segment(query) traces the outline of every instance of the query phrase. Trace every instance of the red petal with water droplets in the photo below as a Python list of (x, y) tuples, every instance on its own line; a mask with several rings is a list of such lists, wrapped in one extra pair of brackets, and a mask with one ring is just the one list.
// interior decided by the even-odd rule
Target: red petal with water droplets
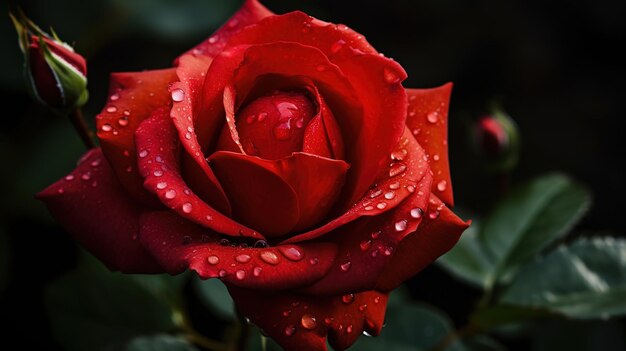
[(344, 144), (340, 129), (332, 111), (314, 84), (310, 84), (310, 89), (315, 97), (319, 110), (317, 114), (306, 127), (303, 142), (303, 152), (340, 160), (344, 159)]
[(323, 297), (284, 292), (285, 293), (265, 293), (254, 290), (245, 289), (229, 286), (229, 290), (238, 309), (253, 323), (259, 327), (286, 350), (327, 351), (326, 339), (335, 350), (344, 350), (351, 346), (361, 334), (365, 331), (372, 335), (378, 335), (383, 325), (387, 302), (387, 294), (374, 291), (367, 291), (345, 296)]
[(327, 271), (334, 261), (337, 247), (331, 243), (308, 243), (300, 245), (289, 245), (274, 247), (259, 248), (224, 245), (219, 244), (220, 236), (211, 231), (196, 225), (168, 211), (144, 213), (141, 219), (142, 241), (146, 247), (170, 274), (177, 274), (188, 268), (196, 271), (202, 279), (217, 278), (236, 286), (272, 291), (286, 289), (290, 289), (309, 284), (321, 278)]
[(128, 73), (112, 73), (109, 91), (109, 99), (102, 111), (96, 118), (97, 133), (103, 153), (108, 160), (122, 185), (136, 201), (152, 206), (158, 206), (158, 200), (142, 187), (143, 180), (137, 170), (134, 133), (141, 122), (150, 116), (153, 110), (157, 108), (170, 105), (171, 99), (167, 88), (170, 83), (176, 79), (175, 70), (171, 69)]
[(144, 121), (136, 130), (136, 139), (138, 154), (138, 165), (141, 174), (144, 178), (144, 186), (151, 192), (157, 195), (163, 204), (172, 209), (185, 218), (220, 233), (232, 236), (245, 236), (255, 238), (264, 238), (260, 234), (234, 221), (207, 204), (189, 188), (183, 179), (178, 168), (180, 160), (180, 145), (177, 133), (168, 114), (167, 109), (158, 109), (153, 113), (152, 117)]
[(424, 212), (424, 219), (417, 229), (402, 240), (390, 262), (385, 268), (376, 285), (381, 291), (390, 291), (396, 288), (411, 277), (433, 262), (439, 257), (451, 249), (456, 243), (465, 229), (470, 225), (471, 221), (465, 222), (458, 217), (435, 195), (431, 194), (429, 202), (428, 212)]
[(406, 123), (408, 127), (412, 132), (429, 157), (430, 166), (434, 174), (433, 192), (447, 204), (453, 207), (453, 196), (449, 165), (447, 137), (448, 133), (448, 113), (449, 101), (452, 88), (452, 82), (439, 87), (430, 89), (407, 89), (408, 101), (408, 113)]
[(333, 206), (343, 184), (348, 167), (345, 162), (302, 153), (295, 153), (288, 157), (277, 160), (268, 160), (241, 154), (221, 151), (213, 154), (209, 159), (234, 206), (235, 217), (267, 235), (277, 236), (310, 227), (320, 221)]
[(348, 210), (338, 217), (318, 228), (292, 237), (283, 242), (287, 243), (293, 243), (315, 239), (324, 235), (335, 236), (329, 233), (363, 216), (371, 216), (375, 217), (392, 210), (415, 192), (417, 187), (427, 175), (429, 170), (424, 151), (415, 140), (406, 127), (405, 132), (396, 149), (391, 155), (397, 155), (392, 159), (388, 159), (389, 163), (379, 174), (372, 188), (356, 203)]
[[(320, 88), (336, 116), (345, 140), (351, 140), (346, 145), (346, 160), (351, 163), (352, 168), (346, 186), (344, 209), (354, 204), (374, 181), (379, 169), (386, 163), (389, 154), (395, 146), (403, 132), (405, 125), (407, 102), (405, 91), (401, 84), (407, 75), (400, 65), (392, 60), (379, 56), (361, 36), (351, 30), (316, 20), (301, 12), (295, 12), (284, 15), (268, 17), (260, 21), (254, 26), (247, 27), (232, 37), (229, 46), (284, 42), (293, 42), (312, 47), (316, 47), (338, 67), (351, 84), (359, 102), (363, 105), (363, 112), (345, 109), (345, 104), (336, 93), (344, 90), (335, 87), (329, 94)], [(311, 60), (306, 59), (291, 63), (303, 67), (316, 64)], [(326, 68), (327, 66), (313, 66)]]
[(78, 242), (107, 265), (112, 270), (117, 270), (127, 273), (160, 273), (162, 269), (137, 240), (139, 235), (139, 217), (142, 209), (128, 195), (118, 182), (114, 173), (100, 149), (92, 149), (84, 155), (76, 169), (67, 176), (47, 188), (37, 195), (45, 204), (52, 215)]
[(246, 26), (251, 25), (266, 17), (275, 15), (256, 0), (246, 0), (242, 7), (221, 27), (210, 37), (198, 45), (180, 56), (189, 55), (214, 57), (223, 50), (230, 37), (237, 33)]
[[(170, 86), (171, 98), (173, 104), (170, 115), (178, 131), (179, 137), (185, 151), (182, 155), (182, 171), (188, 184), (202, 199), (221, 212), (227, 215), (231, 213), (230, 205), (222, 189), (213, 172), (208, 165), (197, 138), (194, 119), (203, 116), (199, 111), (199, 104), (203, 86), (205, 73), (210, 64), (210, 59), (203, 57), (198, 58), (188, 55), (180, 58), (180, 65), (176, 71), (179, 81)], [(214, 133), (215, 129), (210, 131)]]
[[(374, 217), (365, 217), (327, 234), (323, 239), (337, 244), (339, 248), (338, 258), (334, 266), (325, 277), (303, 291), (308, 294), (325, 295), (339, 294), (348, 291), (359, 291), (371, 289), (376, 283), (395, 253), (396, 249), (404, 237), (417, 229), (427, 208), (432, 178), (429, 172), (425, 172), (419, 181), (413, 184), (409, 196), (398, 204), (393, 209)], [(404, 160), (413, 166), (426, 163), (423, 152), (408, 130), (401, 140), (408, 140), (401, 148), (412, 150), (406, 154)], [(409, 163), (412, 153), (422, 161), (415, 164)], [(391, 188), (395, 188), (400, 185), (393, 183)], [(380, 194), (381, 199), (386, 195)]]

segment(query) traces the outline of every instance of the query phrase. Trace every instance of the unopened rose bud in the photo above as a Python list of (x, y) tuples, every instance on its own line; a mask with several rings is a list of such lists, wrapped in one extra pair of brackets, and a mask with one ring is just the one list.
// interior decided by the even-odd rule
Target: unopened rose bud
[(86, 69), (86, 61), (82, 56), (74, 52), (73, 48), (59, 39), (56, 34), (52, 36), (44, 32), (21, 13), (18, 17), (11, 15), (14, 24), (18, 34), (20, 48), (25, 58), (24, 73), (30, 93), (41, 103), (59, 111), (67, 111), (84, 105), (88, 98)]
[(474, 144), (479, 153), (485, 160), (489, 164), (489, 168), (498, 171), (508, 171), (515, 167), (517, 163), (519, 154), (519, 138), (516, 124), (509, 116), (500, 111), (495, 111), (494, 113), (481, 117), (474, 126)]

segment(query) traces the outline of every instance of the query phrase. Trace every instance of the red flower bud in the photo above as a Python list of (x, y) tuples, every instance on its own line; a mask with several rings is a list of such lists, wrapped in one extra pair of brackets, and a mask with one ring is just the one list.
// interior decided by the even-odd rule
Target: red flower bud
[(517, 127), (514, 121), (507, 115), (497, 110), (493, 114), (481, 117), (475, 125), (474, 130), (474, 142), (479, 154), (483, 156), (492, 170), (503, 171), (511, 170), (517, 164), (519, 153), (519, 145)]
[(482, 153), (489, 157), (497, 157), (506, 151), (509, 144), (509, 138), (503, 127), (498, 121), (497, 119), (491, 116), (483, 116), (478, 122), (476, 126), (476, 139)]
[(25, 57), (25, 75), (30, 93), (41, 103), (57, 110), (67, 110), (82, 106), (87, 101), (88, 95), (86, 87), (87, 81), (86, 74), (87, 70), (85, 59), (74, 51), (70, 46), (63, 42), (55, 35), (51, 36), (43, 31), (21, 13), (19, 19), (11, 15), (18, 34), (20, 47)]

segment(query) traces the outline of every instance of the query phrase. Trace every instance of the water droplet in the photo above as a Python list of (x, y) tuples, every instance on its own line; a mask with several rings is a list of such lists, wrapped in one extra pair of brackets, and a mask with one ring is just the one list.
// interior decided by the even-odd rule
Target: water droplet
[(304, 256), (303, 252), (298, 248), (294, 246), (285, 247), (283, 246), (278, 248), (284, 256), (288, 259), (293, 261), (297, 261), (301, 260)]
[(224, 238), (223, 238), (221, 239), (220, 239), (218, 243), (220, 244), (218, 245), (224, 246), (228, 246), (230, 245), (230, 241), (228, 239)]
[(432, 111), (434, 112), (430, 112), (427, 116), (427, 121), (434, 124), (435, 123), (437, 123), (438, 119), (438, 112), (436, 111)]
[(163, 176), (163, 172), (162, 170), (158, 170), (158, 169), (154, 171), (153, 174), (154, 176), (159, 177)]
[(421, 218), (423, 214), (423, 210), (422, 209), (417, 207), (410, 210), (410, 216), (413, 218), (417, 219)]
[(439, 216), (439, 212), (437, 211), (433, 211), (435, 212), (430, 212), (429, 214), (429, 218), (431, 219), (435, 219)]
[(127, 116), (123, 116), (119, 118), (118, 121), (117, 121), (120, 126), (124, 127), (128, 125), (129, 124), (129, 120)]
[(147, 150), (143, 150), (139, 152), (138, 156), (141, 158), (145, 158), (149, 153)]
[(113, 106), (109, 106), (108, 108), (107, 106), (106, 112), (111, 113), (115, 113), (117, 111), (117, 107)]
[(158, 183), (157, 183), (156, 187), (158, 190), (162, 190), (166, 188), (167, 187), (167, 183), (165, 182), (160, 182)]
[(101, 130), (105, 132), (109, 132), (113, 129), (111, 125), (107, 123), (102, 125)]
[(262, 112), (258, 114), (257, 118), (258, 122), (262, 122), (267, 118), (268, 114), (269, 113), (263, 112)]
[(235, 257), (235, 260), (240, 263), (246, 263), (250, 261), (251, 260), (251, 256), (246, 254), (242, 254)]
[(176, 191), (172, 189), (166, 191), (165, 196), (166, 199), (172, 199), (176, 197)]
[(296, 120), (296, 127), (299, 129), (303, 128), (304, 124), (304, 119), (303, 117)]
[(408, 192), (413, 193), (416, 189), (414, 185), (409, 185), (406, 187), (407, 191), (410, 191)]
[(214, 36), (213, 36), (210, 38), (209, 38), (208, 42), (211, 44), (215, 44), (218, 40), (218, 36), (216, 35)]
[(370, 211), (374, 209), (374, 206), (370, 205), (368, 205), (364, 208), (366, 211)]
[(228, 27), (232, 29), (233, 28), (237, 27), (239, 23), (239, 20), (237, 19), (233, 19), (229, 22), (228, 23)]
[(387, 68), (386, 68), (382, 71), (384, 71), (384, 80), (389, 84), (394, 84), (399, 82), (400, 80), (400, 78), (396, 72)]
[(208, 263), (212, 265), (216, 265), (218, 264), (220, 260), (218, 256), (212, 255), (210, 256), (208, 256), (207, 259)]
[(295, 333), (296, 329), (296, 327), (292, 325), (290, 325), (285, 328), (284, 332), (286, 336), (291, 336)]
[(371, 238), (375, 240), (376, 239), (382, 234), (382, 231), (379, 230), (379, 231), (372, 232), (371, 237)]
[(351, 267), (351, 262), (349, 261), (340, 265), (341, 270), (345, 272), (349, 271)]
[(387, 203), (383, 202), (379, 202), (376, 206), (376, 208), (380, 209), (381, 210), (387, 207)]
[(306, 329), (310, 330), (315, 329), (317, 325), (316, 318), (315, 318), (310, 315), (306, 314), (302, 316), (301, 321), (301, 325)]
[(348, 325), (346, 328), (346, 333), (350, 334), (351, 332), (352, 334), (353, 329), (353, 325)]
[(279, 257), (275, 252), (271, 251), (262, 251), (260, 254), (260, 258), (265, 262), (272, 265), (276, 265), (280, 262), (280, 258)]
[(338, 53), (346, 43), (344, 40), (339, 40), (332, 44), (330, 49), (332, 53)]
[(190, 140), (192, 137), (191, 133), (187, 132), (186, 134), (185, 132), (185, 138), (186, 140)]
[(384, 197), (386, 198), (384, 199), (390, 200), (394, 198), (395, 197), (395, 193), (392, 191), (388, 191), (390, 192), (385, 193)]
[(447, 183), (444, 179), (437, 184), (437, 190), (442, 191), (442, 192), (446, 190), (447, 184)]
[(367, 307), (367, 304), (362, 304), (364, 305), (360, 305), (359, 308), (360, 311), (364, 311)]
[(395, 182), (390, 184), (389, 185), (389, 189), (395, 190), (400, 188), (400, 184), (399, 182)]
[(434, 162), (435, 161), (439, 161), (440, 160), (440, 156), (437, 154), (436, 153), (433, 157)]
[(82, 173), (81, 178), (83, 180), (87, 180), (91, 179), (91, 174), (88, 172), (87, 172), (83, 174)]
[(315, 265), (318, 264), (319, 260), (317, 257), (313, 257), (315, 258), (311, 258), (309, 261), (309, 262), (311, 265)]
[(383, 190), (381, 189), (377, 189), (373, 190), (370, 194), (370, 198), (374, 198), (381, 195), (383, 192)]
[(387, 247), (382, 250), (384, 251), (382, 251), (385, 256), (390, 256), (393, 252), (393, 248), (391, 247)]
[(359, 246), (362, 251), (365, 251), (369, 249), (371, 245), (372, 241), (370, 240), (364, 240), (366, 241), (362, 241)]
[(245, 278), (246, 274), (247, 273), (243, 270), (238, 270), (236, 273), (236, 278), (239, 280), (243, 280)]
[(269, 246), (269, 244), (264, 240), (259, 240), (255, 242), (254, 247), (255, 248), (265, 248)]
[(226, 276), (227, 274), (228, 273), (224, 270), (220, 270), (218, 274), (220, 278), (221, 276), (222, 278)]
[(371, 335), (371, 334), (364, 330), (362, 333), (362, 334), (367, 337), (371, 337), (374, 335)]
[(393, 165), (392, 166), (389, 171), (389, 176), (392, 177), (398, 176), (406, 171), (407, 167), (404, 163), (397, 163)]
[[(192, 211), (192, 207), (193, 208), (191, 203), (184, 203), (182, 206), (182, 211), (185, 213), (190, 213)], [(166, 191), (166, 193), (166, 198), (168, 195)]]
[(253, 115), (249, 115), (246, 119), (246, 123), (248, 124), (252, 124), (256, 121), (257, 117), (255, 114), (251, 114)]
[(345, 294), (347, 295), (343, 295), (342, 298), (343, 303), (347, 304), (351, 304), (354, 300), (355, 299), (355, 295), (353, 294)]
[(71, 181), (75, 179), (74, 175), (70, 174), (71, 175), (67, 175), (65, 178), (66, 181)]
[(253, 275), (256, 277), (260, 276), (261, 272), (262, 272), (262, 268), (260, 267), (255, 267), (253, 270)]
[(111, 101), (115, 101), (119, 99), (120, 98), (119, 94), (116, 93), (112, 95), (111, 94), (110, 99)]
[(177, 88), (179, 89), (174, 89), (171, 93), (171, 97), (174, 102), (181, 102), (184, 100), (185, 96), (185, 92), (181, 89)]
[(380, 296), (376, 296), (374, 299), (374, 303), (378, 304), (380, 301)]
[(286, 310), (282, 312), (282, 314), (284, 317), (288, 317), (292, 312), (291, 310)]
[(408, 222), (406, 221), (408, 220), (400, 220), (395, 223), (395, 230), (399, 232), (402, 231), (406, 230)]

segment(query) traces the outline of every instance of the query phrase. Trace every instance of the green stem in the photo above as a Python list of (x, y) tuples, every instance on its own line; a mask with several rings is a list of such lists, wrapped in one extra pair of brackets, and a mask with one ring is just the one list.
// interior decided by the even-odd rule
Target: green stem
[(251, 332), (250, 324), (246, 321), (245, 317), (237, 310), (237, 314), (239, 322), (239, 333), (236, 342), (234, 350), (237, 351), (243, 351), (247, 350), (249, 340)]
[(82, 110), (80, 108), (76, 108), (70, 113), (69, 117), (72, 124), (74, 128), (77, 132), (83, 143), (87, 149), (91, 149), (95, 147), (95, 143), (94, 140), (95, 136), (92, 130), (88, 126), (83, 116)]

